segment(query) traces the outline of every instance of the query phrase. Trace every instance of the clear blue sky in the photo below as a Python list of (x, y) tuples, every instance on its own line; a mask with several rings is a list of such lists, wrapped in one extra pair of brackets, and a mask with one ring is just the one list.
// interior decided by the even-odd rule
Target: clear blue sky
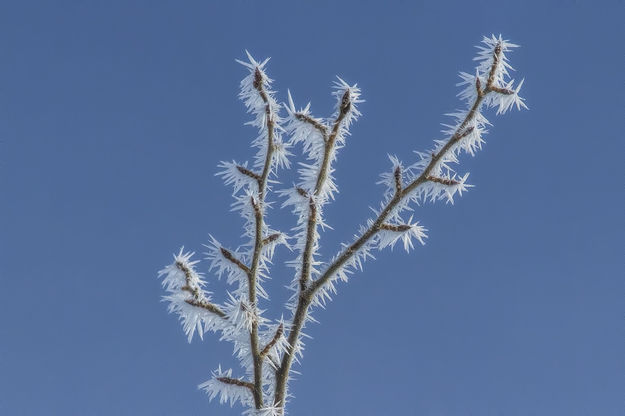
[[(531, 110), (495, 118), (484, 151), (462, 163), (475, 187), (453, 207), (442, 204), (420, 208), (414, 214), (430, 231), (427, 245), (408, 255), (399, 250), (383, 253), (341, 291), (327, 310), (317, 312), (298, 380), (292, 383), (291, 415), (548, 416), (625, 415), (624, 301), (623, 77), (624, 1), (478, 2), (393, 1), (301, 2), (108, 1), (2, 2), (0, 15), (0, 415), (236, 415), (240, 412), (212, 403), (196, 388), (219, 363), (231, 367), (230, 346), (211, 338), (188, 345), (175, 316), (166, 313), (157, 272), (181, 245), (200, 251), (210, 233), (235, 246), (241, 223), (229, 210), (229, 192), (214, 175), (218, 161), (248, 158), (253, 129), (242, 125), (248, 118), (236, 96), (245, 70), (234, 62), (247, 48), (257, 57), (273, 56), (268, 68), (283, 101), (288, 87), (301, 105), (311, 99), (316, 116), (331, 114), (330, 85), (335, 74), (360, 85), (367, 102), (336, 168), (340, 197), (327, 211), (327, 221), (336, 228), (323, 236), (324, 253), (331, 253), (355, 231), (382, 194), (377, 175), (389, 166), (386, 152), (414, 161), (411, 151), (428, 148), (445, 120), (443, 114), (457, 108), (457, 71), (472, 71), (474, 48), (483, 35), (500, 34), (523, 46), (510, 55)], [(289, 272), (279, 266), (269, 288), (276, 300), (285, 299)], [(295, 219), (286, 213), (272, 223), (289, 227)]]

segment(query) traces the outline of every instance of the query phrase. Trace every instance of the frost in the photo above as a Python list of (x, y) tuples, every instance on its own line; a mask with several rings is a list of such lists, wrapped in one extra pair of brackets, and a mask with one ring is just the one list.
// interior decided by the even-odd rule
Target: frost
[[(180, 250), (171, 263), (159, 271), (169, 312), (177, 314), (189, 342), (198, 334), (201, 339), (206, 332), (217, 332), (220, 340), (231, 343), (241, 369), (241, 376), (233, 376), (233, 370), (214, 370), (211, 379), (199, 385), (210, 400), (217, 399), (223, 404), (240, 404), (248, 416), (284, 416), (286, 403), (293, 397), (287, 384), (297, 372), (291, 367), (303, 357), (306, 325), (317, 322), (312, 315), (313, 309), (325, 306), (337, 292), (339, 284), (363, 269), (366, 261), (374, 259), (375, 252), (399, 245), (407, 252), (425, 243), (427, 229), (415, 220), (414, 208), (422, 204), (441, 201), (452, 204), (470, 188), (468, 172), (458, 173), (455, 169), (464, 154), (474, 156), (482, 147), (490, 123), (482, 112), (491, 108), (497, 115), (528, 108), (519, 94), (524, 82), (511, 79), (512, 68), (507, 55), (518, 46), (498, 36), (483, 38), (475, 60), (474, 71), (460, 72), (460, 108), (447, 114), (448, 119), (442, 126), (441, 134), (426, 151), (416, 151), (410, 162), (389, 154), (390, 169), (382, 174), (378, 183), (384, 187), (381, 201), (348, 243), (343, 244), (330, 259), (324, 259), (320, 252), (322, 233), (332, 229), (325, 221), (325, 209), (338, 193), (335, 165), (340, 150), (346, 146), (351, 127), (360, 117), (361, 90), (338, 77), (331, 87), (335, 102), (333, 113), (325, 118), (313, 115), (310, 103), (298, 107), (289, 90), (284, 104), (278, 104), (272, 80), (266, 72), (269, 59), (258, 61), (247, 52), (247, 61), (238, 61), (248, 72), (241, 82), (239, 96), (252, 119), (247, 123), (255, 129), (251, 144), (255, 151), (251, 161), (222, 161), (217, 174), (232, 191), (234, 201), (230, 207), (242, 220), (242, 242), (230, 247), (210, 235), (205, 254), (206, 268), (218, 278), (224, 277), (229, 287), (221, 303), (214, 301), (192, 252)], [(271, 277), (288, 286), (291, 296), (285, 304), (287, 318), (272, 319), (265, 316), (269, 295), (263, 284)], [(274, 204), (292, 211), (295, 217), (290, 234), (276, 229), (267, 222)], [(291, 167), (294, 148), (301, 150), (303, 158), (296, 163), (297, 178), (292, 186), (278, 184), (277, 171)], [(284, 247), (292, 252), (284, 263), (294, 271), (290, 278), (271, 276), (271, 264)]]

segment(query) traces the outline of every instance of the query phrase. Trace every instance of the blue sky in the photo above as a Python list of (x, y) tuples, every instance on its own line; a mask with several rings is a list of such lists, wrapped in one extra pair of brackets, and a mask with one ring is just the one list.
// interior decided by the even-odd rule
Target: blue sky
[[(526, 78), (523, 94), (531, 110), (495, 117), (484, 150), (475, 158), (464, 158), (459, 171), (470, 171), (474, 188), (453, 206), (441, 204), (419, 207), (414, 216), (430, 231), (427, 245), (408, 255), (399, 250), (384, 252), (339, 291), (336, 301), (314, 315), (322, 322), (307, 329), (311, 336), (297, 380), (291, 384), (295, 398), (289, 409), (292, 415), (554, 416), (624, 414), (625, 364), (623, 352), (623, 208), (623, 1), (537, 2), (332, 1), (292, 2), (111, 1), (5, 2), (0, 6), (0, 329), (0, 413), (10, 415), (237, 415), (240, 411), (211, 403), (196, 388), (219, 363), (231, 367), (230, 346), (211, 338), (188, 345), (175, 316), (167, 315), (156, 273), (181, 245), (200, 252), (210, 233), (235, 246), (241, 223), (229, 210), (229, 192), (214, 175), (219, 160), (247, 159), (253, 133), (236, 92), (245, 70), (233, 61), (248, 49), (257, 57), (273, 56), (268, 70), (283, 101), (288, 87), (301, 105), (310, 100), (316, 116), (331, 114), (330, 84), (336, 74), (361, 87), (366, 103), (337, 165), (338, 199), (327, 211), (327, 220), (335, 229), (323, 235), (323, 253), (331, 253), (354, 233), (383, 192), (375, 182), (388, 165), (387, 152), (413, 161), (412, 151), (429, 148), (448, 112), (461, 105), (455, 97), (458, 70), (473, 71), (474, 47), (484, 35), (499, 34), (523, 46), (509, 56), (519, 78)], [(276, 301), (286, 299), (290, 272), (279, 265), (268, 288)], [(295, 223), (290, 213), (273, 211), (272, 223), (287, 228)], [(211, 286), (218, 293), (224, 283)]]

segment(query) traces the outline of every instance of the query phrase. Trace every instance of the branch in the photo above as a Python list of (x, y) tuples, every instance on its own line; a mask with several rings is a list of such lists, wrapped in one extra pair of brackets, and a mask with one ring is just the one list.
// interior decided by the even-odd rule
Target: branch
[(180, 261), (176, 261), (175, 264), (178, 269), (183, 272), (185, 276), (185, 280), (186, 284), (180, 288), (182, 290), (191, 293), (194, 299), (192, 300), (185, 300), (185, 302), (193, 306), (199, 307), (204, 309), (217, 315), (222, 318), (226, 318), (226, 315), (219, 307), (212, 303), (202, 299), (200, 288), (195, 285), (191, 284), (191, 271), (184, 263)]
[(347, 88), (341, 100), (341, 104), (339, 109), (339, 113), (334, 123), (332, 131), (327, 141), (326, 142), (323, 160), (315, 188), (314, 194), (318, 195), (327, 177), (327, 173), (330, 163), (330, 155), (335, 143), (339, 130), (340, 125), (343, 120), (351, 108), (350, 94), (350, 90)]
[(283, 324), (280, 324), (277, 330), (272, 339), (263, 349), (260, 353), (260, 357), (264, 358), (278, 341), (282, 335), (284, 329)]
[(328, 140), (328, 136), (327, 127), (313, 118), (305, 114), (299, 113), (295, 113), (294, 115), (298, 120), (309, 124), (320, 132), (324, 141), (324, 142)]
[(250, 269), (238, 259), (229, 251), (221, 246), (220, 251), (224, 258), (225, 258), (240, 268), (243, 272), (249, 276), (250, 272)]
[[(327, 172), (330, 167), (331, 161), (331, 156), (339, 131), (340, 125), (351, 107), (350, 96), (350, 91), (348, 88), (343, 95), (338, 115), (334, 123), (331, 134), (325, 142), (323, 160), (317, 178), (316, 184), (313, 195), (319, 195), (327, 178)], [(309, 197), (309, 215), (305, 246), (302, 258), (303, 262), (300, 280), (300, 290), (304, 291), (310, 277), (310, 264), (312, 260), (312, 254), (317, 224), (317, 208), (313, 197)], [(306, 194), (303, 192), (298, 188), (299, 195)]]
[(425, 179), (428, 181), (438, 183), (449, 186), (456, 185), (460, 184), (460, 182), (452, 179), (441, 178), (439, 177), (429, 176)]
[[(193, 299), (187, 299), (184, 301), (190, 305), (204, 309), (208, 311), (217, 315), (222, 318), (226, 318), (226, 314), (220, 309), (215, 305), (209, 302), (201, 300)], [(185, 286), (181, 290), (186, 290), (189, 288)]]
[(259, 182), (261, 178), (259, 175), (246, 168), (242, 166), (236, 166), (237, 170), (241, 173)]
[(302, 259), (302, 269), (300, 279), (300, 291), (305, 291), (310, 274), (310, 266), (312, 259), (314, 240), (314, 235), (316, 231), (317, 219), (317, 207), (314, 200), (311, 196), (309, 199), (309, 214), (307, 227), (306, 242)]
[(494, 86), (489, 87), (489, 91), (491, 91), (506, 95), (510, 95), (514, 94), (514, 91), (510, 90), (511, 89), (502, 88)]
[(228, 377), (217, 377), (216, 379), (221, 382), (225, 384), (235, 385), (237, 386), (244, 387), (250, 389), (254, 394), (254, 384), (252, 383), (241, 380)]
[[(262, 206), (264, 203), (267, 181), (271, 168), (272, 157), (274, 150), (274, 122), (269, 99), (263, 85), (263, 76), (258, 66), (254, 73), (254, 79), (253, 86), (258, 92), (265, 105), (267, 136), (267, 150), (262, 174), (258, 180), (259, 196), (258, 194), (259, 203), (257, 204), (252, 196), (251, 202), (255, 212), (255, 218), (256, 222), (254, 248), (250, 270), (248, 274), (249, 280), (248, 297), (255, 314), (257, 317), (257, 300), (256, 285), (259, 263), (263, 245), (263, 238), (262, 234), (263, 226), (263, 219)], [(250, 344), (254, 365), (254, 382), (252, 391), (254, 398), (255, 406), (258, 410), (263, 407), (262, 372), (262, 359), (259, 352), (258, 339), (258, 323), (256, 319), (252, 323), (252, 329), (250, 333)]]
[[(300, 292), (297, 306), (288, 339), (288, 345), (279, 367), (276, 371), (276, 388), (274, 396), (274, 405), (284, 407), (286, 384), (298, 341), (312, 297), (307, 294), (311, 291), (307, 286), (310, 275), (310, 266), (312, 259), (314, 240), (317, 224), (317, 208), (312, 195), (309, 199), (309, 214), (305, 246), (302, 258), (302, 272), (300, 278)], [(350, 90), (346, 89), (341, 99), (339, 110), (330, 135), (325, 142), (323, 160), (318, 175), (313, 195), (318, 197), (327, 178), (327, 173), (330, 167), (332, 151), (339, 133), (341, 123), (351, 109)], [(303, 189), (297, 188), (298, 193), (303, 196), (308, 196)]]

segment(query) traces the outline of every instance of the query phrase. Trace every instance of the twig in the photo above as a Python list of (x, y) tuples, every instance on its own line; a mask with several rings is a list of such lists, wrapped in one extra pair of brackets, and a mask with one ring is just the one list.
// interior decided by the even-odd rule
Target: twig
[(260, 356), (264, 358), (278, 341), (282, 335), (284, 329), (283, 324), (280, 324), (274, 335), (274, 336), (270, 342), (266, 345), (260, 353)]

